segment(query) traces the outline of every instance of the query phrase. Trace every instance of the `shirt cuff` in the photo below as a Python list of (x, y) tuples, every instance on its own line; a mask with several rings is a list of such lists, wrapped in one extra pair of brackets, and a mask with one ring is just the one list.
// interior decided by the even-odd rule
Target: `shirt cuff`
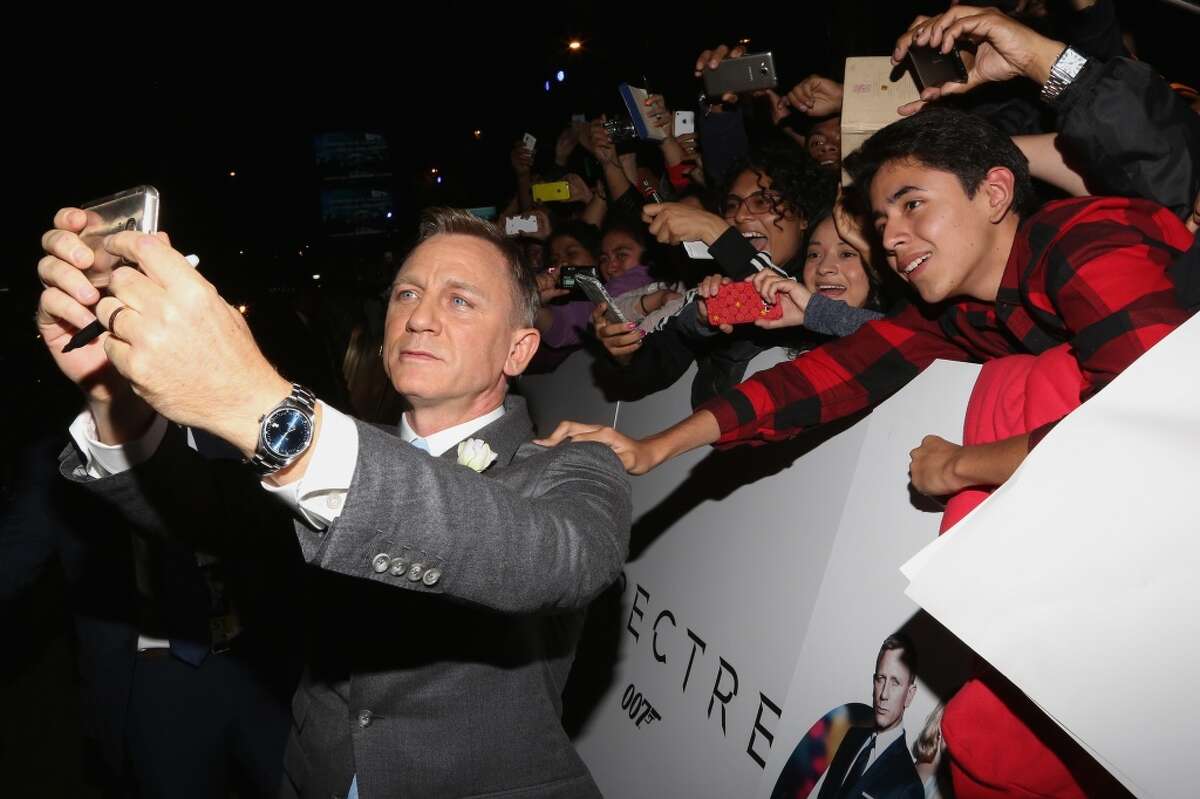
[(327, 529), (342, 511), (356, 467), (358, 452), (358, 438), (357, 427), (352, 419), (323, 402), (318, 401), (322, 408), (321, 431), (314, 445), (313, 453), (305, 473), (299, 480), (279, 486), (263, 482), (262, 487), (275, 496), (313, 528), (320, 530)]
[(103, 478), (129, 470), (146, 461), (156, 452), (164, 437), (167, 429), (167, 418), (157, 414), (147, 431), (139, 438), (122, 444), (112, 445), (101, 443), (98, 439), (94, 417), (86, 408), (75, 419), (69, 427), (70, 434), (84, 456), (87, 474), (93, 478)]

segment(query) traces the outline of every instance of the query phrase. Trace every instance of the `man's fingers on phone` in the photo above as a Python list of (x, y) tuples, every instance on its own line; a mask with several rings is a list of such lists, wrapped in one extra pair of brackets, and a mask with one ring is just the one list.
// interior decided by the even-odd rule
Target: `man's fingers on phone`
[(53, 225), (55, 228), (74, 232), (80, 232), (85, 228), (87, 219), (86, 214), (82, 209), (71, 207), (67, 207), (59, 210), (54, 216)]
[(100, 299), (99, 292), (78, 268), (52, 255), (46, 255), (38, 262), (38, 276), (43, 285), (49, 288), (59, 288), (83, 305), (92, 305)]
[(41, 243), (43, 251), (72, 264), (81, 269), (91, 266), (94, 261), (94, 253), (75, 233), (60, 229), (55, 229), (45, 233), (42, 238)]

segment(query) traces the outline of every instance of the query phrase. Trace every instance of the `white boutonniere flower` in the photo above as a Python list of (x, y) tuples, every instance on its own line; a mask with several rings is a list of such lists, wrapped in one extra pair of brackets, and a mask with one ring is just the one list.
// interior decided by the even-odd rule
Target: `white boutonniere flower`
[(484, 440), (470, 438), (458, 444), (457, 451), (457, 463), (478, 472), (483, 472), (499, 457), (488, 445)]

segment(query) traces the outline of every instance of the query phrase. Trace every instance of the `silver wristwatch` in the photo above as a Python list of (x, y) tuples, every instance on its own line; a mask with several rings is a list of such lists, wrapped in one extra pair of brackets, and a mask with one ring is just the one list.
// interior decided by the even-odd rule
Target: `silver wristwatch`
[(1061, 53), (1051, 68), (1049, 76), (1042, 88), (1041, 99), (1046, 103), (1052, 102), (1059, 97), (1066, 88), (1076, 79), (1088, 60), (1086, 56), (1068, 46)]
[(255, 471), (261, 476), (266, 476), (280, 470), (294, 461), (311, 445), (314, 433), (315, 396), (307, 389), (294, 382), (290, 395), (264, 414), (260, 421), (260, 433), (255, 453), (250, 462)]

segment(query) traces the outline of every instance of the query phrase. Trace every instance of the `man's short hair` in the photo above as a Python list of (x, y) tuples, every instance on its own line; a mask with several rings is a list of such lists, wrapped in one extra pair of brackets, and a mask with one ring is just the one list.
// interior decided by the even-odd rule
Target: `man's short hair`
[(1036, 210), (1037, 202), (1027, 159), (1010, 138), (980, 116), (952, 108), (931, 106), (910, 117), (893, 122), (870, 137), (860, 148), (845, 159), (844, 168), (866, 195), (877, 172), (890, 162), (911, 162), (954, 174), (969, 197), (973, 197), (989, 171), (996, 166), (1008, 168), (1015, 177), (1011, 209), (1022, 219)]
[(916, 649), (910, 637), (903, 633), (898, 632), (889, 636), (881, 645), (876, 662), (876, 667), (886, 652), (891, 651), (899, 651), (899, 660), (908, 670), (910, 674), (910, 684), (915, 683), (918, 662)]
[(533, 327), (540, 307), (539, 295), (535, 276), (522, 257), (519, 247), (514, 240), (509, 238), (494, 224), (474, 216), (465, 210), (442, 207), (424, 209), (421, 216), (417, 245), (437, 235), (446, 234), (471, 236), (491, 244), (501, 254), (509, 278), (513, 303), (513, 322), (515, 327)]

